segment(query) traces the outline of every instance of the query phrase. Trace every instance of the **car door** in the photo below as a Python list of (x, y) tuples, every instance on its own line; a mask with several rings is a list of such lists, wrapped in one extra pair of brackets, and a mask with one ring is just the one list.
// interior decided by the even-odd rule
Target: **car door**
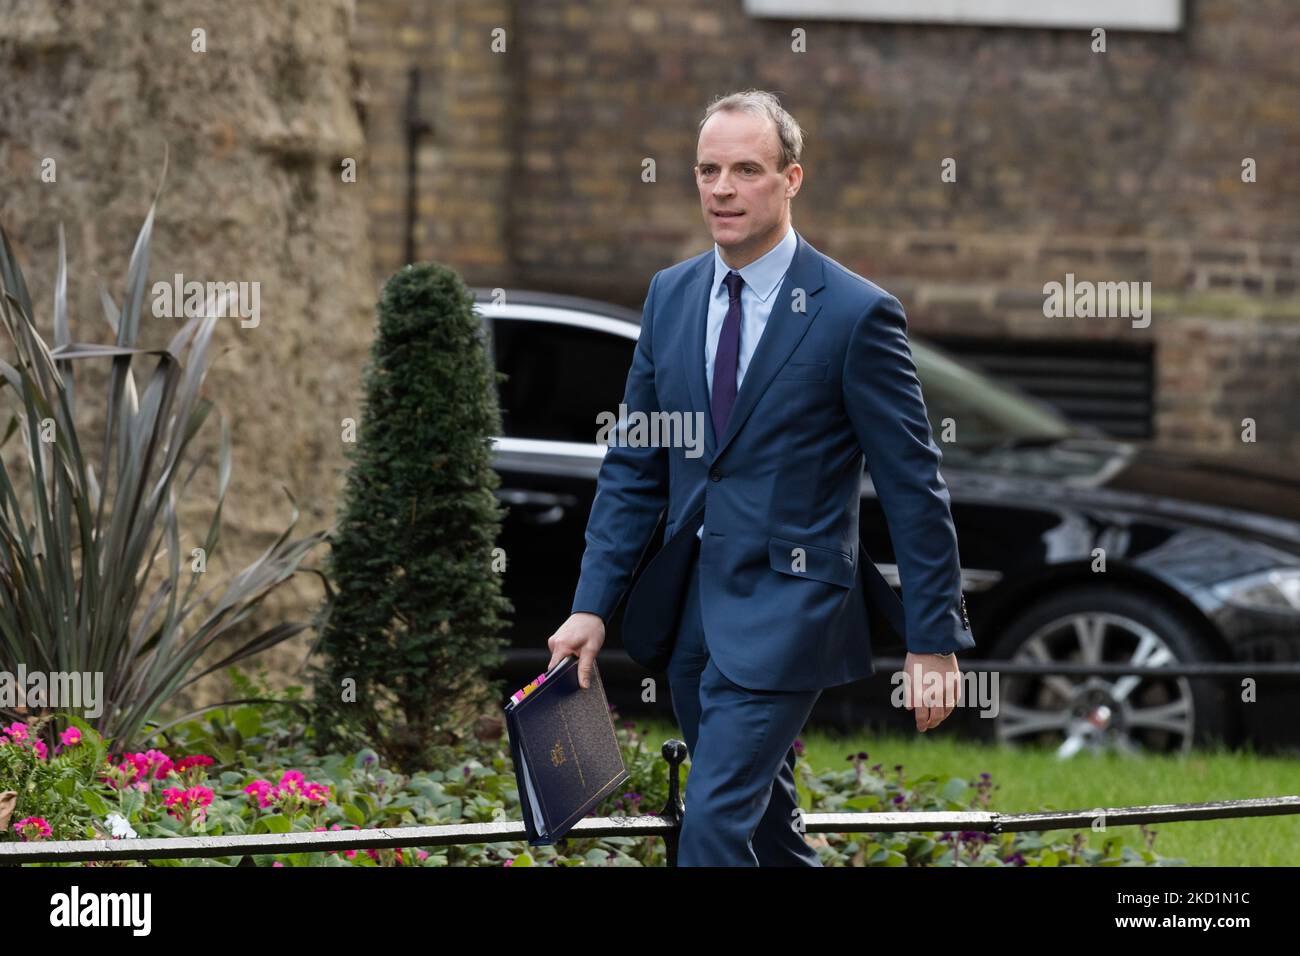
[[(484, 308), (497, 369), (507, 377), (498, 386), (504, 433), (494, 441), (494, 463), (502, 482), (497, 494), (507, 509), (500, 542), (505, 552), (505, 592), (515, 606), (511, 642), (513, 660), (546, 654), (545, 641), (569, 615), (585, 544), (585, 533), (604, 450), (596, 441), (598, 413), (618, 410), (640, 327), (633, 323), (571, 309), (521, 304)], [(616, 623), (607, 630), (606, 646), (620, 646)]]

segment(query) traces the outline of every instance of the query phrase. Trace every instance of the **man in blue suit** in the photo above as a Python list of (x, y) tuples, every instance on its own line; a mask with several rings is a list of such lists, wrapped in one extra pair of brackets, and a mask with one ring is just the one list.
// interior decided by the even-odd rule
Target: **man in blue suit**
[[(624, 441), (610, 442), (599, 475), (571, 617), (548, 639), (552, 665), (573, 653), (584, 687), (612, 616), (666, 508), (665, 542), (628, 595), (623, 644), (634, 661), (668, 674), (674, 708), (691, 756), (678, 858), (679, 865), (821, 865), (798, 825), (793, 744), (822, 689), (871, 676), (870, 634), (877, 629), (907, 646), (908, 705), (921, 732), (940, 724), (960, 698), (955, 650), (974, 647), (967, 620), (950, 501), (907, 340), (905, 314), (896, 298), (812, 248), (792, 227), (790, 205), (802, 183), (800, 127), (771, 94), (748, 90), (711, 103), (700, 125), (695, 172), (703, 214), (715, 241), (713, 250), (660, 271), (651, 281), (624, 400), (628, 415), (700, 414), (705, 452)], [(902, 602), (860, 548), (859, 507), (864, 461), (886, 516), (902, 582)], [(920, 690), (946, 678), (944, 700), (919, 697)]]

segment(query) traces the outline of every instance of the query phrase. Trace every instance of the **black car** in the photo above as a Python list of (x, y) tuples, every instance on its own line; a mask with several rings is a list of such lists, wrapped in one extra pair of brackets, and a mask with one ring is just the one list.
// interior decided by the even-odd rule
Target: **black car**
[[(975, 650), (960, 657), (1039, 662), (1115, 662), (1157, 666), (1201, 662), (1292, 662), (1300, 660), (1300, 482), (1284, 474), (1222, 461), (1161, 453), (1066, 421), (1047, 406), (991, 379), (914, 335), (912, 349), (951, 498)], [(598, 413), (618, 410), (639, 329), (639, 312), (587, 299), (524, 291), (475, 289), (499, 370), (508, 376), (499, 389), (504, 434), (495, 441), (495, 463), (508, 512), (501, 543), (507, 556), (505, 588), (516, 609), (506, 680), (523, 685), (546, 667), (546, 639), (569, 615), (603, 448), (596, 443)], [(1066, 757), (1080, 750), (1169, 751), (1247, 736), (1257, 745), (1291, 743), (1294, 684), (1259, 679), (1252, 702), (1243, 704), (1242, 680), (1004, 674), (995, 687), (997, 708), (958, 707), (951, 723), (1004, 742), (1048, 744)], [(911, 726), (911, 714), (889, 704), (892, 674), (879, 671), (868, 681), (824, 691), (812, 718), (848, 729), (870, 722)], [(646, 712), (672, 719), (668, 699), (643, 702), (645, 673), (620, 650), (619, 610), (598, 660), (610, 699), (623, 714)], [(899, 579), (883, 510), (864, 474), (860, 535), (867, 555), (897, 589)], [(904, 647), (872, 644), (876, 656), (902, 657)], [(645, 557), (661, 544), (662, 524)]]

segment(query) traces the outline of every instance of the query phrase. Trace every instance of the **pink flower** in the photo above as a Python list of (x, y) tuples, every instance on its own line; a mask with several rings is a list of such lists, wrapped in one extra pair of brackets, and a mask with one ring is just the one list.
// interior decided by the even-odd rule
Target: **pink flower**
[(149, 791), (152, 780), (165, 778), (174, 768), (173, 761), (161, 752), (154, 749), (142, 753), (125, 754), (123, 762), (108, 771), (101, 779), (120, 789), (128, 786), (138, 790)]
[(329, 788), (327, 784), (308, 782), (303, 792), (303, 796), (310, 801), (316, 801), (322, 803), (328, 802), (329, 794)]
[(282, 862), (276, 861), (272, 863), (272, 867), (283, 867), (284, 865)]
[(81, 740), (81, 732), (77, 727), (73, 726), (66, 729), (60, 733), (60, 740), (63, 746), (72, 746), (78, 744)]
[(14, 828), (17, 832), (21, 834), (24, 842), (38, 840), (52, 835), (52, 829), (46, 820), (40, 817), (30, 816), (18, 822)]
[(8, 727), (0, 727), (8, 736), (0, 737), (0, 744), (15, 744), (21, 748), (30, 749), (36, 754), (38, 758), (44, 760), (48, 758), (48, 749), (44, 742), (30, 735), (28, 725), (24, 723), (15, 722)]
[(137, 771), (138, 776), (148, 780), (165, 778), (174, 766), (172, 760), (163, 753), (152, 749), (145, 752), (128, 755), (128, 759), (133, 763)]
[(204, 786), (194, 786), (187, 789), (172, 787), (163, 790), (164, 805), (170, 808), (167, 812), (179, 819), (183, 819), (187, 816), (200, 820), (205, 817), (206, 809), (211, 803), (214, 797), (213, 791)]
[(174, 766), (177, 773), (181, 773), (190, 767), (205, 766), (210, 766), (215, 763), (212, 757), (201, 755), (193, 755), (184, 757), (177, 761)]
[(165, 805), (170, 806), (178, 805), (184, 808), (201, 805), (206, 806), (210, 805), (214, 796), (213, 791), (203, 786), (196, 786), (187, 789), (175, 788), (167, 788), (163, 790), (164, 800)]
[(257, 799), (259, 806), (263, 808), (275, 805), (296, 807), (298, 800), (322, 803), (328, 802), (330, 790), (328, 784), (306, 781), (301, 771), (291, 770), (283, 772), (278, 784), (272, 785), (269, 781), (263, 780), (254, 781), (245, 787), (244, 791)]
[(264, 780), (260, 780), (252, 782), (244, 788), (244, 792), (256, 798), (260, 807), (265, 808), (271, 804), (272, 800), (270, 794), (273, 788), (269, 782)]

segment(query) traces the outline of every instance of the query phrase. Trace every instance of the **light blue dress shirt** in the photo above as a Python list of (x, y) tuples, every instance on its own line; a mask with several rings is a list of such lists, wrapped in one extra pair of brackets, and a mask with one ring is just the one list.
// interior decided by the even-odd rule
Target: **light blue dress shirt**
[[(792, 223), (781, 241), (762, 256), (738, 270), (732, 270), (725, 262), (716, 243), (714, 249), (714, 271), (707, 316), (705, 351), (706, 377), (710, 399), (712, 395), (715, 355), (729, 304), (729, 294), (723, 280), (730, 271), (738, 271), (743, 281), (741, 289), (741, 324), (737, 363), (737, 391), (741, 388), (746, 370), (760, 340), (775, 303), (775, 294), (784, 279), (796, 250), (797, 238)], [(696, 536), (702, 538), (702, 525)]]

